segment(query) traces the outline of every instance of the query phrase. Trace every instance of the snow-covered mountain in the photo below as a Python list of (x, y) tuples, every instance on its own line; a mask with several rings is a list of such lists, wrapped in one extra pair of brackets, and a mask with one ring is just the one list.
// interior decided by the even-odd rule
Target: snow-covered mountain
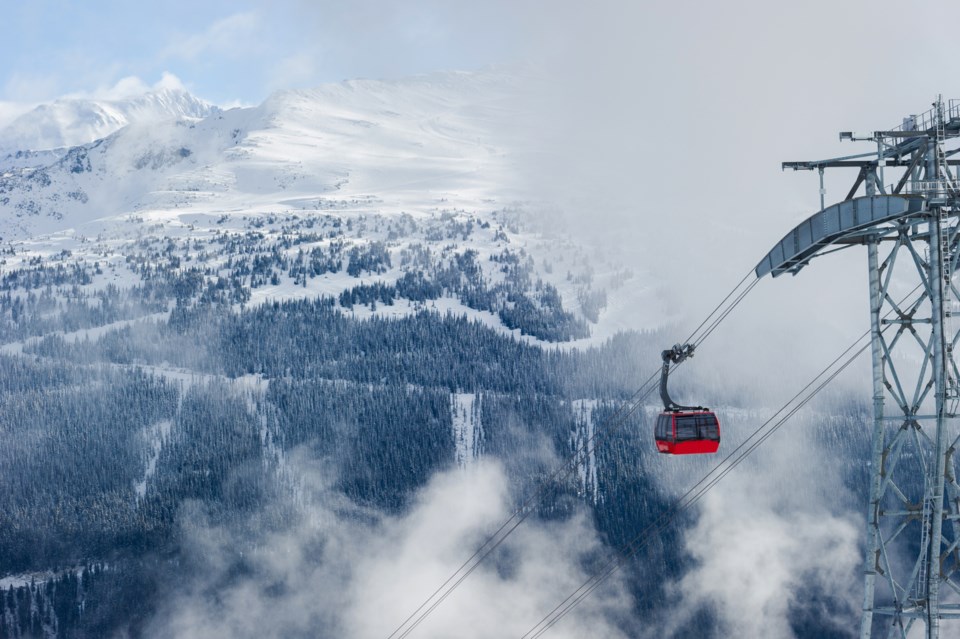
[[(481, 111), (464, 115), (464, 101), (504, 98), (502, 88), (499, 96), (482, 93), (483, 83), (454, 76), (432, 77), (401, 83), (354, 81), (310, 91), (280, 92), (258, 107), (217, 112), (199, 122), (192, 114), (160, 121), (140, 117), (109, 135), (73, 149), (59, 161), (26, 170), (9, 170), (3, 177), (2, 189), (31, 233), (51, 229), (48, 224), (31, 223), (30, 216), (65, 218), (70, 225), (84, 224), (94, 217), (145, 209), (182, 208), (189, 203), (206, 209), (246, 207), (267, 203), (300, 208), (297, 196), (306, 198), (333, 191), (411, 194), (419, 201), (456, 188), (459, 198), (506, 198), (501, 151), (490, 145), (490, 115)], [(45, 148), (17, 146), (18, 150)]]
[[(0, 637), (137, 635), (234, 636), (216, 624), (183, 633), (167, 613), (190, 601), (185, 618), (241, 616), (208, 601), (251, 601), (233, 588), (263, 594), (268, 606), (241, 636), (382, 636), (390, 627), (343, 631), (340, 613), (309, 602), (342, 602), (317, 592), (373, 592), (342, 577), (367, 572), (344, 548), (388, 538), (393, 525), (424, 531), (428, 556), (468, 554), (499, 516), (487, 514), (446, 552), (436, 553), (437, 529), (397, 520), (441, 474), (471, 472), (492, 459), (503, 468), (503, 492), (522, 498), (550, 485), (536, 511), (550, 523), (543, 540), (568, 539), (570, 549), (538, 553), (552, 565), (565, 556), (579, 566), (595, 565), (603, 539), (614, 549), (659, 522), (691, 479), (707, 473), (709, 459), (663, 460), (650, 438), (657, 402), (627, 410), (675, 330), (650, 330), (671, 321), (652, 275), (623, 268), (608, 251), (592, 250), (551, 218), (550, 193), (537, 193), (517, 180), (518, 158), (544, 157), (516, 123), (518, 78), (494, 73), (441, 73), (392, 82), (362, 80), (275, 94), (256, 107), (117, 118), (92, 139), (68, 148), (45, 149), (37, 136), (0, 166), (0, 478), (17, 478), (0, 492)], [(782, 532), (813, 521), (816, 551), (856, 545), (845, 521), (851, 500), (833, 490), (829, 499), (792, 489), (789, 502), (772, 500), (769, 486), (801, 484), (816, 450), (821, 467), (855, 478), (868, 457), (864, 409), (854, 402), (833, 414), (814, 415), (780, 454), (757, 461), (766, 480), (746, 482), (732, 494), (737, 503), (788, 506), (789, 518), (748, 511), (744, 518), (725, 515), (696, 546), (723, 550), (730, 538), (747, 539), (758, 521)], [(682, 616), (662, 607), (683, 579), (735, 564), (746, 583), (758, 564), (785, 553), (732, 550), (706, 557), (693, 553), (680, 536), (649, 546), (630, 568), (636, 615), (614, 613), (623, 632), (597, 632), (598, 613), (570, 636), (640, 636), (660, 614), (695, 619), (689, 636), (722, 636), (711, 604), (681, 602)], [(744, 406), (753, 396), (708, 373), (699, 378), (696, 397), (720, 412), (728, 443), (762, 424), (768, 411)], [(844, 577), (826, 569), (809, 576), (805, 552), (775, 570), (806, 584), (803, 599), (823, 602)], [(820, 607), (788, 613), (811, 637), (825, 634)], [(455, 502), (472, 508), (491, 499), (466, 492), (435, 510), (446, 521)], [(517, 572), (496, 565), (485, 577), (517, 585)], [(788, 598), (763, 582), (759, 607)], [(576, 462), (566, 479), (549, 470), (565, 459)], [(285, 625), (290, 610), (308, 610), (309, 620)], [(85, 118), (68, 114), (57, 121), (76, 131)], [(533, 591), (553, 580), (536, 568)], [(499, 635), (517, 635), (530, 625), (524, 620)], [(158, 631), (134, 625), (146, 617), (156, 620)], [(582, 579), (572, 571), (559, 597)], [(576, 210), (583, 219), (597, 220), (594, 210)]]
[(43, 104), (20, 116), (0, 130), (0, 167), (35, 166), (49, 160), (55, 151), (89, 143), (107, 136), (132, 123), (148, 123), (179, 118), (202, 118), (219, 112), (219, 108), (194, 96), (180, 88), (161, 88), (136, 96), (119, 99), (103, 99), (63, 98), (48, 104)]
[[(562, 332), (566, 339), (608, 336), (627, 326), (661, 321), (662, 311), (647, 286), (622, 286), (635, 275), (616, 265), (592, 258), (589, 266), (583, 249), (559, 232), (534, 231), (529, 223), (530, 203), (515, 180), (514, 153), (520, 143), (501, 134), (515, 107), (517, 78), (497, 74), (445, 72), (392, 82), (355, 80), (309, 90), (277, 92), (259, 106), (222, 111), (184, 96), (179, 117), (160, 120), (140, 118), (100, 139), (74, 147), (41, 166), (6, 168), (0, 176), (0, 238), (21, 247), (7, 267), (28, 263), (34, 250), (68, 250), (78, 260), (90, 251), (89, 238), (99, 238), (98, 257), (126, 265), (132, 238), (181, 242), (187, 255), (202, 251), (224, 265), (231, 260), (220, 241), (222, 233), (243, 234), (255, 226), (263, 237), (259, 248), (263, 253), (292, 233), (319, 225), (326, 235), (302, 246), (284, 248), (283, 259), (296, 260), (300, 250), (329, 250), (334, 243), (344, 255), (372, 244), (384, 245), (391, 260), (369, 279), (332, 271), (300, 283), (295, 276), (273, 278), (253, 293), (253, 300), (288, 296), (335, 295), (359, 285), (393, 285), (412, 271), (435, 274), (465, 259), (477, 264), (469, 278), (444, 290), (460, 308), (541, 339), (550, 332), (527, 330), (511, 314), (516, 303), (507, 299), (516, 293), (560, 322), (575, 322), (580, 328)], [(639, 295), (647, 299), (648, 317), (625, 316)], [(408, 257), (413, 250), (425, 256), (414, 265)]]

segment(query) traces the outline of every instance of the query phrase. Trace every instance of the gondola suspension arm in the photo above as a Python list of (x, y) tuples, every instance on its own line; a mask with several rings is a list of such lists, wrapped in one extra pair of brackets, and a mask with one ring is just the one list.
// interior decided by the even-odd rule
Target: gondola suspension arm
[(662, 358), (663, 362), (661, 370), (660, 387), (660, 394), (664, 407), (664, 411), (700, 411), (705, 410), (700, 406), (686, 406), (678, 404), (671, 399), (668, 390), (668, 378), (671, 366), (675, 366), (694, 355), (695, 345), (688, 343), (686, 344), (676, 344), (670, 349), (662, 351)]

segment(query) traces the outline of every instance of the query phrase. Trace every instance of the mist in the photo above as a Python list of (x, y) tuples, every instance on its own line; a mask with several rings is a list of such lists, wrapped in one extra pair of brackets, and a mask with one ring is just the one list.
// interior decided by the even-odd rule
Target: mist
[[(872, 130), (897, 124), (903, 116), (924, 111), (940, 92), (947, 98), (959, 91), (950, 81), (948, 20), (936, 21), (911, 54), (877, 44), (893, 15), (904, 30), (927, 9), (960, 18), (958, 7), (925, 2), (909, 13), (895, 2), (773, 4), (752, 0), (715, 4), (688, 1), (673, 3), (555, 3), (531, 26), (524, 55), (542, 75), (526, 99), (530, 118), (522, 127), (535, 141), (518, 163), (518, 178), (537, 197), (557, 203), (548, 213), (552, 227), (561, 225), (608, 255), (614, 255), (657, 283), (669, 313), (664, 322), (677, 325), (677, 340), (687, 335), (788, 230), (820, 208), (816, 172), (781, 172), (781, 161), (827, 158), (870, 150), (869, 145), (837, 142), (839, 130)], [(728, 376), (763, 381), (775, 369), (777, 381), (791, 387), (813, 374), (868, 327), (866, 249), (859, 247), (817, 259), (796, 277), (766, 278), (702, 350), (704, 367), (708, 349), (716, 352), (716, 366)], [(843, 199), (855, 177), (855, 170), (827, 172), (827, 204)]]
[[(862, 535), (861, 504), (845, 486), (842, 453), (824, 449), (813, 434), (820, 416), (801, 414), (778, 433), (776, 443), (765, 447), (709, 492), (699, 504), (697, 524), (685, 533), (684, 551), (694, 560), (694, 567), (670, 587), (670, 600), (677, 602), (669, 620), (682, 619), (706, 608), (717, 615), (719, 636), (759, 636), (782, 639), (804, 636), (801, 619), (808, 614), (841, 636), (852, 633), (860, 602), (860, 540)], [(665, 636), (684, 636), (677, 622)]]
[[(330, 488), (331, 465), (302, 457), (294, 462), (295, 475), (300, 478), (303, 498), (298, 522), (281, 530), (252, 530), (261, 540), (254, 550), (243, 553), (254, 518), (235, 528), (212, 525), (202, 512), (188, 509), (181, 514), (184, 552), (188, 566), (186, 584), (179, 584), (154, 619), (147, 636), (156, 637), (376, 637), (389, 635), (441, 585), (512, 511), (510, 488), (502, 466), (490, 461), (436, 475), (415, 497), (405, 514), (391, 516), (357, 506)], [(565, 521), (529, 523), (520, 528), (414, 632), (417, 637), (490, 637), (521, 636), (588, 577), (586, 566), (607, 554), (584, 511)], [(629, 617), (632, 603), (621, 581), (615, 577), (552, 631), (553, 637), (625, 637), (609, 619)]]

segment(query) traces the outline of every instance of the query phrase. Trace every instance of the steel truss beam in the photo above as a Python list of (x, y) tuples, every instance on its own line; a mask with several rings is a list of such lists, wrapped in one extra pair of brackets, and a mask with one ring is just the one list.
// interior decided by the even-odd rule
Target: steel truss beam
[[(864, 601), (860, 638), (879, 636), (906, 638), (910, 628), (922, 622), (928, 637), (938, 637), (941, 619), (956, 617), (960, 604), (960, 497), (954, 449), (960, 440), (957, 424), (958, 370), (952, 350), (960, 335), (951, 322), (952, 306), (960, 297), (951, 275), (957, 269), (958, 237), (956, 218), (936, 207), (924, 215), (900, 221), (867, 238), (873, 366), (874, 423), (869, 506), (867, 516)], [(903, 288), (906, 282), (917, 283), (916, 292), (901, 304), (902, 290), (894, 293), (893, 287)], [(893, 240), (881, 262), (880, 241), (883, 236)]]
[[(953, 276), (960, 256), (958, 226), (960, 203), (943, 144), (946, 138), (944, 106), (938, 99), (924, 141), (909, 146), (901, 144), (899, 151), (912, 157), (894, 192), (911, 183), (919, 193), (926, 188), (924, 214), (877, 227), (875, 233), (867, 238), (872, 348), (874, 421), (869, 505), (867, 516), (861, 639), (872, 639), (875, 635), (905, 639), (916, 624), (922, 624), (927, 639), (938, 639), (943, 619), (957, 618), (960, 607), (960, 486), (957, 482), (955, 449), (960, 439), (957, 416), (960, 393), (960, 374), (953, 354), (960, 335), (952, 320), (955, 305), (960, 298)], [(918, 282), (919, 295), (905, 308), (890, 290), (895, 282)], [(879, 258), (879, 238), (894, 233), (896, 238), (882, 262)], [(878, 141), (878, 160), (883, 153), (884, 141)], [(892, 404), (890, 417), (884, 414), (887, 406)], [(910, 259), (896, 259), (905, 252)]]
[[(960, 619), (960, 490), (957, 449), (960, 444), (960, 371), (953, 355), (960, 340), (960, 324), (952, 318), (960, 309), (960, 291), (954, 281), (960, 255), (960, 185), (952, 156), (960, 152), (960, 101), (936, 101), (930, 111), (904, 119), (902, 126), (864, 136), (841, 132), (841, 139), (875, 142), (877, 151), (819, 161), (783, 163), (783, 168), (820, 172), (820, 210), (786, 235), (757, 266), (756, 276), (795, 274), (813, 259), (854, 243), (867, 245), (872, 349), (873, 428), (864, 566), (864, 592), (860, 639), (902, 638), (922, 626), (926, 639), (939, 639), (942, 621)], [(832, 206), (824, 206), (823, 170), (840, 167), (861, 169), (845, 200)], [(884, 185), (884, 167), (904, 171), (888, 188)], [(951, 628), (951, 636), (960, 636), (960, 624)], [(956, 147), (945, 150), (948, 140)]]

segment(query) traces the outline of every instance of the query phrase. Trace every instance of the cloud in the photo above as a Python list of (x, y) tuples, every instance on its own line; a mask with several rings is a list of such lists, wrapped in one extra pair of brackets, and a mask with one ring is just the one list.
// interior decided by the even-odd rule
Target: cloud
[(302, 51), (279, 60), (270, 75), (269, 88), (275, 90), (290, 89), (314, 84), (319, 72), (322, 56), (321, 51)]
[(11, 103), (33, 103), (48, 99), (52, 95), (56, 95), (60, 83), (58, 77), (53, 74), (30, 74), (12, 73), (3, 87), (3, 94), (12, 98)]
[(260, 40), (256, 37), (260, 29), (260, 16), (255, 12), (244, 12), (235, 14), (216, 20), (202, 32), (176, 38), (159, 53), (160, 59), (177, 59), (189, 61), (195, 61), (205, 56), (215, 56), (238, 57), (249, 55), (251, 48)]
[[(326, 488), (317, 466), (300, 470), (314, 491), (300, 523), (286, 530), (267, 534), (256, 549), (244, 554), (245, 576), (237, 580), (237, 549), (246, 545), (238, 532), (204, 524), (197, 513), (188, 513), (187, 546), (192, 559), (199, 562), (197, 579), (167, 603), (152, 625), (152, 636), (203, 637), (286, 637), (315, 636), (364, 637), (387, 636), (437, 588), (509, 514), (508, 484), (501, 467), (485, 461), (466, 470), (439, 474), (421, 491), (407, 514), (389, 517), (356, 507)], [(520, 636), (588, 577), (581, 562), (604, 552), (585, 514), (563, 522), (525, 524), (418, 628), (416, 636), (472, 638)], [(620, 637), (624, 635), (607, 618), (628, 615), (631, 603), (622, 583), (613, 579), (552, 630), (553, 637)]]
[[(685, 551), (695, 562), (695, 567), (671, 587), (676, 607), (669, 619), (690, 619), (698, 609), (705, 608), (715, 613), (720, 623), (719, 636), (767, 637), (771, 639), (792, 639), (796, 636), (792, 623), (805, 614), (813, 614), (821, 627), (847, 628), (859, 616), (861, 551), (859, 544), (863, 528), (855, 500), (845, 492), (840, 474), (830, 469), (841, 466), (834, 456), (821, 449), (809, 433), (815, 423), (797, 418), (777, 434), (776, 446), (766, 445), (743, 467), (736, 469), (703, 499), (697, 524), (685, 533)], [(829, 600), (827, 607), (804, 599), (814, 593)], [(663, 636), (690, 631), (676, 624)]]
[(0, 130), (21, 115), (36, 107), (35, 103), (24, 103), (0, 101)]
[[(786, 6), (742, 0), (730, 4), (585, 2), (558, 1), (529, 34), (529, 56), (541, 77), (529, 86), (515, 131), (534, 153), (518, 154), (516, 177), (532, 199), (557, 203), (546, 212), (551, 229), (561, 227), (604, 254), (628, 265), (643, 278), (633, 288), (650, 288), (665, 312), (650, 320), (651, 294), (635, 304), (636, 329), (652, 328), (650, 321), (676, 326), (676, 340), (685, 337), (788, 230), (815, 212), (819, 202), (815, 173), (781, 172), (781, 160), (828, 158), (870, 149), (837, 142), (836, 131), (859, 126), (879, 128), (928, 103), (928, 94), (916, 91), (909, 101), (881, 78), (904, 63), (901, 53), (883, 52), (883, 62), (852, 78), (843, 65), (822, 64), (822, 60), (853, 60), (868, 43), (881, 13), (866, 15), (851, 6), (820, 2)], [(757, 395), (781, 396), (809, 378), (869, 326), (865, 249), (859, 247), (815, 260), (796, 277), (765, 278), (700, 351), (692, 367), (754, 387)], [(828, 175), (828, 202), (842, 199), (856, 175)], [(811, 41), (826, 44), (809, 55)]]
[(153, 91), (157, 91), (165, 89), (174, 90), (186, 90), (184, 83), (175, 75), (165, 70), (158, 81), (151, 85), (146, 82), (138, 76), (127, 76), (120, 79), (111, 85), (100, 87), (89, 92), (75, 93), (65, 97), (83, 98), (103, 100), (119, 100), (138, 96)]

